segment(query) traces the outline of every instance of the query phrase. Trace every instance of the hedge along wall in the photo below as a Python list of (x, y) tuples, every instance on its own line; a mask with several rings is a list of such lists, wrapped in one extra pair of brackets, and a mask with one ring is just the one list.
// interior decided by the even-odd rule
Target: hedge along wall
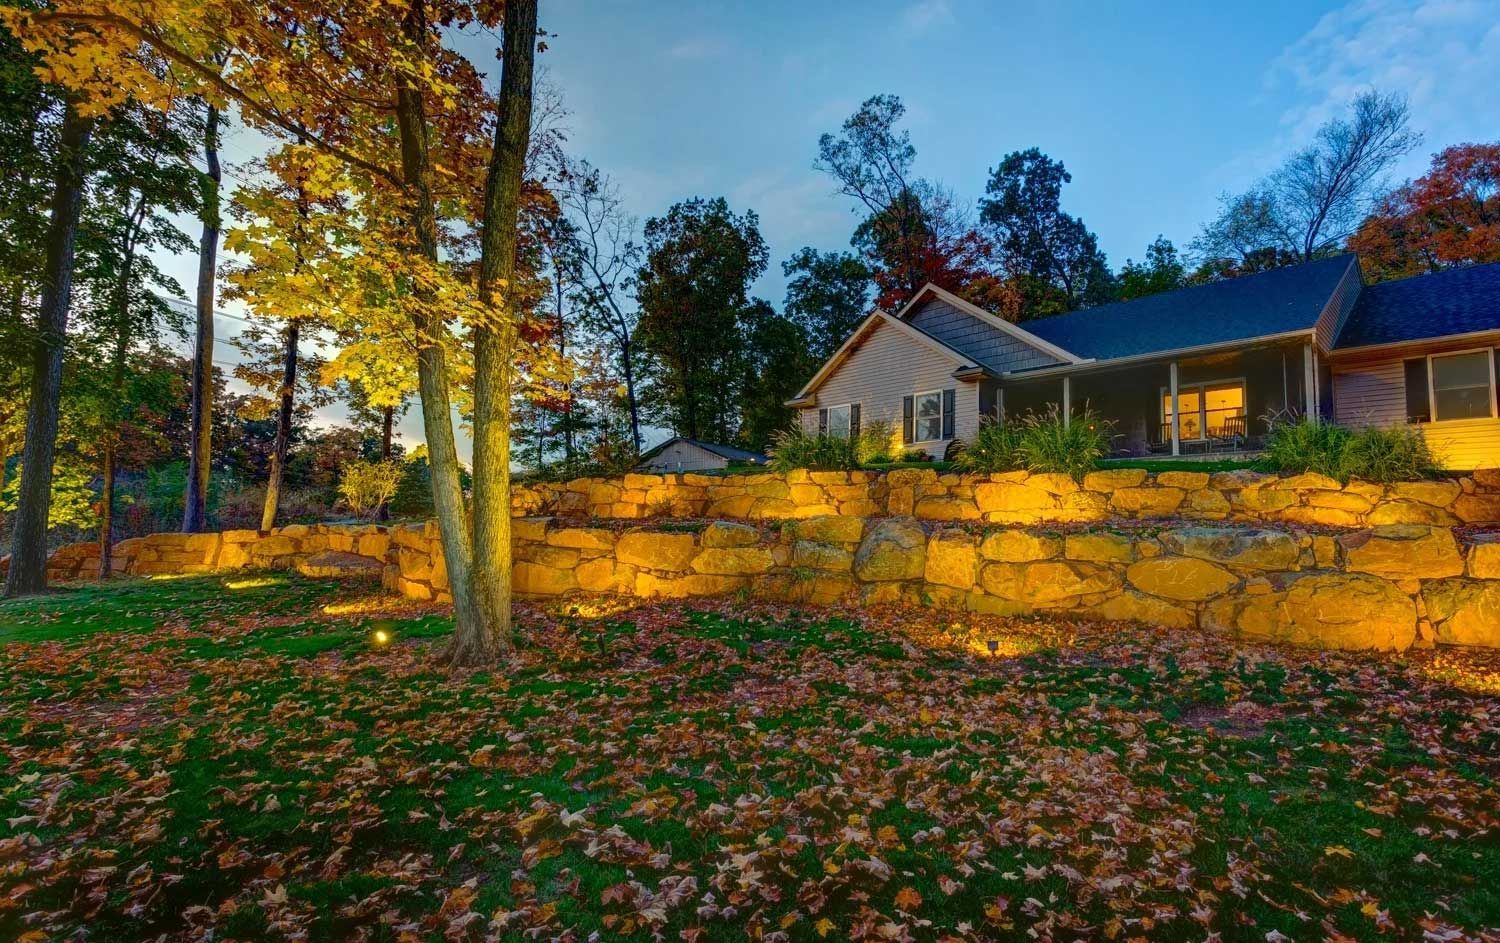
[[(1500, 533), (1474, 535), (1460, 544), (1452, 528), (1417, 524), (1387, 525), (1333, 536), (1299, 529), (1187, 524), (1052, 532), (1011, 526), (930, 524), (908, 517), (870, 519), (833, 515), (772, 524), (719, 521), (639, 526), (588, 526), (560, 517), (516, 519), (514, 585), (524, 595), (547, 597), (582, 591), (648, 598), (734, 595), (812, 604), (920, 604), (961, 612), (1016, 614), (1048, 612), (1225, 632), (1247, 639), (1334, 648), (1404, 649), (1420, 642), (1500, 646)], [(160, 534), (119, 543), (114, 560), (120, 573), (145, 575), (290, 568), (315, 576), (367, 574), (411, 599), (449, 601), (448, 585), (436, 527), (430, 524), (391, 527), (321, 525), (194, 535)], [(48, 564), (53, 579), (93, 578), (99, 564), (95, 544), (74, 544), (59, 550)]]
[(1194, 520), (1299, 524), (1351, 528), (1398, 523), (1444, 525), (1500, 523), (1500, 469), (1485, 469), (1462, 478), (1383, 485), (1358, 481), (1345, 484), (1315, 473), (1287, 477), (1244, 471), (1213, 473), (1186, 471), (1151, 473), (1137, 469), (1099, 470), (1077, 482), (1067, 475), (1018, 472), (986, 475), (939, 474), (930, 468), (883, 472), (793, 472), (724, 476), (694, 474), (640, 475), (521, 486), (514, 491), (513, 514), (625, 519), (664, 517), (757, 520), (796, 519), (827, 515), (862, 517), (911, 516), (927, 521), (1032, 524), (1176, 517)]

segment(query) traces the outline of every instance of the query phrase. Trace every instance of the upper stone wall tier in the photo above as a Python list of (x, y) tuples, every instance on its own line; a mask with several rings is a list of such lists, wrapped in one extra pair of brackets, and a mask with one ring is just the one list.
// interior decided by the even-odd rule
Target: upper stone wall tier
[(1023, 525), (1161, 518), (1295, 524), (1341, 529), (1404, 523), (1452, 526), (1463, 524), (1500, 524), (1500, 469), (1483, 469), (1467, 477), (1383, 485), (1360, 481), (1345, 483), (1317, 474), (1284, 476), (1245, 471), (1211, 473), (1187, 470), (1152, 473), (1138, 469), (1108, 469), (1092, 472), (1079, 481), (1065, 475), (1018, 472), (983, 475), (940, 474), (932, 469), (906, 469), (880, 473), (868, 471), (832, 472), (805, 471), (719, 476), (697, 474), (629, 475), (517, 486), (512, 499), (516, 516), (556, 515), (582, 518), (637, 519), (664, 517), (757, 520), (795, 519), (831, 515), (866, 518), (911, 516), (928, 521), (982, 521)]

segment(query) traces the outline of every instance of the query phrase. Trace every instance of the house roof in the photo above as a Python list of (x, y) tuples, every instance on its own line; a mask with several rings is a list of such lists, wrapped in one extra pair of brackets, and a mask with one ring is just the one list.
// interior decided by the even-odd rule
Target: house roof
[(1023, 322), (1027, 331), (1078, 356), (1102, 360), (1218, 344), (1301, 331), (1311, 331), (1351, 265), (1358, 264), (1351, 253), (1330, 258), (1112, 304)]
[(730, 446), (706, 442), (686, 437), (677, 436), (668, 439), (642, 454), (639, 460), (644, 461), (658, 454), (672, 444), (680, 442), (694, 446), (731, 461), (752, 462), (758, 464), (765, 464), (770, 460), (763, 454)]
[(1376, 284), (1364, 288), (1335, 345), (1336, 349), (1410, 342), (1500, 329), (1500, 263), (1491, 263)]
[(982, 365), (972, 357), (925, 331), (880, 309), (876, 309), (853, 331), (788, 404), (794, 405), (817, 389), (838, 367), (867, 332), (883, 325), (888, 325), (927, 345), (955, 363), (959, 372)]
[[(952, 306), (994, 329), (1029, 346), (1033, 349), (1064, 363), (1076, 363), (1084, 359), (1026, 329), (1002, 318), (933, 283), (929, 282), (910, 299), (894, 316), (903, 322), (910, 324), (912, 316), (928, 298), (935, 298)], [(973, 352), (959, 351), (979, 363)], [(929, 332), (923, 331), (929, 337), (941, 341)], [(910, 326), (921, 330), (914, 323)]]

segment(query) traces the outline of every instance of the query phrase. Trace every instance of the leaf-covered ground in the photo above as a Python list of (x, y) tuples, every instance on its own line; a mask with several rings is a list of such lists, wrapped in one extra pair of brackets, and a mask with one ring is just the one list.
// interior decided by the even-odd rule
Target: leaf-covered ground
[(0, 940), (879, 939), (1447, 940), (1500, 938), (1500, 659), (1495, 653), (1423, 652), (1387, 659), (1254, 648), (1135, 627), (985, 621), (956, 625), (928, 613), (802, 613), (739, 601), (676, 606), (586, 602), (567, 612), (523, 609), (520, 664), (491, 674), (450, 679), (431, 658), (450, 626), (445, 613), (382, 599), (365, 588), (267, 576), (123, 582), (0, 607)]

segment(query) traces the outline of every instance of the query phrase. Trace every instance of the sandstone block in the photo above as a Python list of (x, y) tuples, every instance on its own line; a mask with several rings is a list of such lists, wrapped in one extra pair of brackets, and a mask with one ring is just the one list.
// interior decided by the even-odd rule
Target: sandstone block
[(1245, 639), (1286, 643), (1308, 647), (1347, 649), (1405, 650), (1415, 641), (1417, 614), (1412, 600), (1391, 582), (1367, 575), (1316, 573), (1297, 577), (1270, 592), (1237, 594), (1209, 603), (1203, 614), (1204, 628), (1231, 632)]
[(1388, 524), (1422, 524), (1449, 527), (1459, 523), (1456, 517), (1444, 508), (1433, 504), (1408, 500), (1385, 501), (1375, 507), (1366, 517), (1367, 523), (1373, 526)]
[(1343, 549), (1346, 570), (1394, 579), (1429, 579), (1456, 576), (1463, 573), (1464, 563), (1457, 544), (1450, 529), (1410, 524), (1398, 524), (1378, 527), (1338, 538)]
[(887, 581), (917, 579), (925, 573), (926, 533), (915, 521), (908, 518), (890, 518), (872, 523), (859, 546), (854, 559), (854, 572), (859, 579), (866, 581)]
[(614, 534), (606, 528), (569, 527), (555, 530), (546, 535), (546, 543), (554, 547), (594, 550), (612, 550), (615, 543)]
[(1390, 485), (1391, 494), (1398, 498), (1430, 505), (1440, 508), (1445, 508), (1452, 504), (1462, 491), (1458, 482), (1449, 480), (1433, 480), (1431, 481), (1400, 482)]
[(987, 560), (1006, 562), (1027, 562), (1052, 558), (1062, 554), (1063, 542), (1056, 537), (1040, 536), (1019, 530), (1006, 529), (993, 531), (985, 535), (980, 545), (980, 555)]
[(699, 573), (714, 575), (753, 575), (769, 571), (775, 563), (769, 548), (757, 547), (711, 547), (703, 549), (692, 561), (692, 568)]
[(1083, 488), (1088, 491), (1111, 492), (1123, 488), (1131, 488), (1139, 486), (1146, 481), (1148, 473), (1143, 469), (1108, 469), (1094, 471), (1085, 475), (1082, 484)]
[(1175, 513), (1184, 500), (1185, 493), (1181, 488), (1167, 487), (1127, 487), (1114, 490), (1109, 504), (1116, 510), (1122, 513), (1145, 517), (1168, 516)]
[[(1500, 523), (1500, 493), (1461, 494), (1454, 502), (1451, 510), (1462, 522), (1474, 524), (1493, 524)], [(1476, 480), (1479, 472), (1475, 472)]]
[(974, 586), (977, 575), (978, 561), (977, 539), (972, 535), (959, 531), (939, 531), (928, 541), (925, 574), (926, 582), (968, 591)]
[(1443, 580), (1427, 584), (1422, 594), (1427, 616), (1433, 622), (1436, 640), (1440, 643), (1500, 647), (1500, 581)]
[(1207, 488), (1210, 480), (1210, 474), (1205, 472), (1183, 471), (1159, 472), (1156, 477), (1157, 484), (1161, 486), (1178, 488), (1189, 491)]
[(1284, 570), (1296, 568), (1299, 555), (1299, 544), (1296, 537), (1283, 531), (1227, 528), (1192, 527), (1169, 531), (1162, 535), (1162, 543), (1171, 553), (1217, 563), (1266, 570)]
[(829, 515), (802, 519), (791, 525), (793, 535), (798, 539), (824, 543), (834, 543), (853, 544), (859, 542), (864, 533), (865, 521), (855, 517)]
[(746, 524), (718, 521), (710, 524), (702, 531), (701, 543), (704, 548), (728, 548), (754, 546), (760, 542), (760, 532), (758, 528)]
[(1120, 577), (1114, 570), (1095, 564), (1051, 560), (1028, 563), (989, 563), (980, 572), (980, 584), (987, 594), (1037, 607), (1077, 604), (1080, 597), (1096, 594), (1117, 592), (1121, 587)]
[(1201, 601), (1223, 594), (1239, 582), (1239, 578), (1224, 568), (1208, 561), (1190, 557), (1175, 557), (1166, 556), (1134, 563), (1126, 570), (1126, 578), (1132, 586), (1152, 595), (1182, 601)]
[(1109, 533), (1069, 534), (1064, 541), (1064, 556), (1068, 559), (1088, 562), (1128, 564), (1135, 559), (1132, 539), (1122, 535)]
[(677, 533), (642, 530), (630, 530), (621, 535), (616, 545), (616, 558), (621, 562), (635, 566), (672, 571), (680, 571), (688, 569), (697, 551), (695, 535), (690, 533)]
[(791, 566), (824, 571), (847, 572), (852, 571), (854, 556), (852, 552), (842, 547), (808, 540), (797, 540), (792, 546)]
[(1183, 629), (1192, 628), (1196, 623), (1196, 615), (1193, 610), (1176, 605), (1159, 598), (1128, 590), (1088, 609), (1088, 613), (1096, 618), (1113, 621), (1129, 621), (1170, 628)]

